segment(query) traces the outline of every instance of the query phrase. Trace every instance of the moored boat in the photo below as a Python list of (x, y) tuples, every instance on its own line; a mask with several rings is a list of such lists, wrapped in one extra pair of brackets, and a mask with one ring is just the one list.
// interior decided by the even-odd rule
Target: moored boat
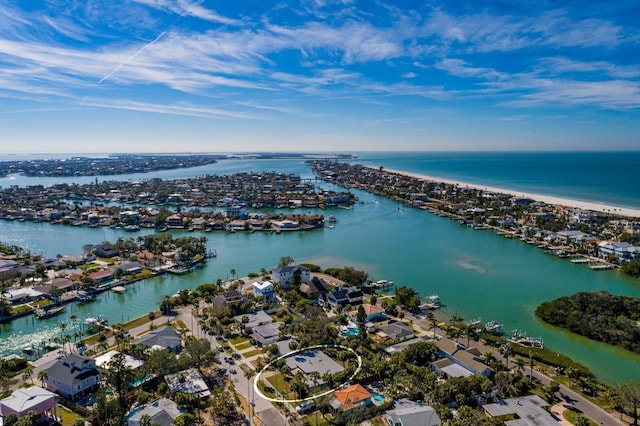
[(37, 319), (44, 319), (52, 317), (57, 315), (63, 311), (64, 311), (65, 307), (63, 306), (55, 306), (55, 307), (47, 309), (38, 308), (34, 310), (34, 313)]
[(439, 296), (435, 294), (431, 295), (426, 298), (426, 303), (424, 303), (421, 307), (421, 308), (430, 309), (437, 309), (441, 307), (441, 302)]

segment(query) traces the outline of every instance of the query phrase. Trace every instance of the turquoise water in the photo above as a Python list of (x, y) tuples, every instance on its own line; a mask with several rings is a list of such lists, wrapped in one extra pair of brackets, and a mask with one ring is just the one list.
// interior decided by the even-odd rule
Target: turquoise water
[[(489, 231), (475, 231), (456, 222), (419, 210), (408, 209), (389, 200), (355, 191), (362, 203), (349, 210), (316, 211), (321, 214), (333, 214), (337, 219), (334, 229), (320, 229), (305, 233), (255, 234), (203, 233), (208, 239), (208, 248), (217, 250), (218, 257), (209, 260), (205, 266), (188, 275), (155, 278), (132, 285), (125, 294), (104, 293), (93, 303), (68, 306), (66, 312), (57, 317), (41, 321), (28, 317), (0, 326), (0, 352), (17, 351), (35, 341), (44, 341), (61, 334), (59, 323), (64, 320), (68, 325), (66, 334), (81, 330), (83, 318), (103, 315), (112, 323), (128, 320), (155, 310), (162, 295), (175, 293), (178, 289), (193, 288), (199, 284), (230, 276), (230, 270), (234, 268), (239, 276), (275, 267), (282, 256), (290, 256), (298, 262), (309, 262), (325, 267), (351, 266), (368, 271), (372, 280), (386, 279), (415, 288), (423, 296), (438, 293), (444, 304), (438, 315), (446, 317), (456, 313), (468, 319), (478, 317), (503, 323), (506, 332), (519, 327), (535, 337), (540, 336), (550, 348), (566, 354), (586, 365), (601, 379), (609, 382), (640, 378), (640, 356), (611, 346), (595, 342), (538, 322), (534, 315), (535, 307), (543, 301), (577, 292), (606, 289), (612, 293), (640, 297), (640, 281), (628, 278), (615, 271), (595, 271), (546, 254), (537, 248), (515, 240), (504, 239)], [(0, 221), (0, 239), (48, 256), (79, 253), (84, 244), (141, 236), (148, 230), (133, 234), (121, 230), (70, 227), (33, 223)], [(300, 161), (273, 161), (266, 163), (237, 161), (228, 166), (232, 172), (249, 165), (253, 171), (263, 164), (267, 170), (285, 170), (307, 176), (311, 174)], [(197, 232), (174, 232), (174, 236), (199, 236)], [(80, 321), (70, 321), (74, 314)]]
[(341, 332), (340, 335), (340, 336), (345, 337), (356, 335), (358, 334), (359, 330), (356, 328), (347, 328), (347, 329)]
[(385, 401), (385, 397), (379, 393), (373, 390), (369, 389), (369, 391), (371, 394), (372, 395), (372, 399), (376, 404), (380, 404), (384, 402)]

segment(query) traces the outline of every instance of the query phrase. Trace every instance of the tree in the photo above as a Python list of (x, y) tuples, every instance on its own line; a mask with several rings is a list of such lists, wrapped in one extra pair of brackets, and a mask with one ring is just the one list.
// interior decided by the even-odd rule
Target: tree
[(509, 358), (514, 352), (512, 347), (510, 343), (504, 343), (504, 344), (500, 346), (499, 350), (501, 354), (502, 354), (506, 361), (506, 366), (508, 370), (509, 367)]
[(359, 332), (359, 337), (364, 341), (367, 339), (366, 324), (367, 315), (366, 314), (363, 305), (359, 305), (357, 311), (356, 318), (356, 322), (358, 326)]
[(45, 388), (45, 383), (46, 383), (48, 379), (48, 375), (46, 370), (42, 370), (38, 372), (37, 378), (41, 383), (41, 387)]
[(126, 411), (127, 407), (126, 395), (134, 378), (133, 370), (127, 365), (125, 355), (122, 353), (116, 353), (108, 363), (107, 372), (110, 384), (114, 387), (121, 410)]
[(617, 385), (615, 389), (615, 393), (621, 406), (628, 414), (632, 416), (634, 420), (633, 425), (638, 426), (638, 408), (640, 408), (640, 382), (629, 381), (622, 384)]
[(294, 263), (295, 263), (294, 259), (289, 256), (284, 256), (283, 258), (282, 256), (279, 262), (277, 266), (281, 268), (286, 267)]

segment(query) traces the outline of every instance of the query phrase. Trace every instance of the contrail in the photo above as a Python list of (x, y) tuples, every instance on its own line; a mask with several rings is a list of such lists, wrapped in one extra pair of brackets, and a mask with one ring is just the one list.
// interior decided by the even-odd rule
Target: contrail
[(165, 35), (168, 30), (165, 30), (156, 37), (155, 39), (143, 46), (130, 57), (126, 60), (118, 65), (111, 71), (101, 79), (99, 80), (97, 84), (100, 84), (109, 78), (124, 66), (133, 60), (139, 55), (147, 48), (151, 46), (157, 42), (161, 38)]

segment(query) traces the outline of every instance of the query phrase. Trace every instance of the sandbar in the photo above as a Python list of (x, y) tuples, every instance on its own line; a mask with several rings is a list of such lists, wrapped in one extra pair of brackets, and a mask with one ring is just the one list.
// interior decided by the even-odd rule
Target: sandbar
[(581, 209), (627, 217), (640, 217), (640, 209), (636, 209), (611, 205), (595, 202), (577, 200), (553, 196), (532, 193), (469, 183), (421, 174), (390, 169), (385, 169), (386, 171), (434, 182), (440, 182), (474, 189), (512, 195), (518, 197), (528, 198), (537, 201), (552, 205), (577, 208)]

